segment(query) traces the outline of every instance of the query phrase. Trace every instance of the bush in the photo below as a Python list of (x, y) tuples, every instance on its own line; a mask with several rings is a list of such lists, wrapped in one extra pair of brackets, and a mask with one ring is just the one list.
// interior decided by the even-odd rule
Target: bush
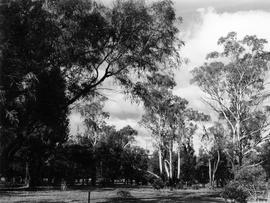
[(196, 190), (200, 189), (199, 185), (197, 184), (193, 185), (192, 184), (192, 189)]
[(250, 196), (253, 200), (257, 200), (258, 198), (258, 191), (262, 191), (266, 189), (265, 186), (266, 174), (264, 170), (261, 166), (257, 166), (255, 167), (249, 167), (243, 168), (238, 171), (235, 176), (235, 180), (241, 184), (248, 192)]
[(221, 195), (224, 199), (230, 199), (235, 200), (240, 203), (246, 203), (247, 201), (248, 196), (249, 196), (248, 192), (245, 187), (242, 186), (239, 182), (235, 181), (231, 181), (230, 183), (225, 186), (224, 190)]
[(183, 189), (184, 188), (184, 184), (182, 182), (178, 182), (176, 185), (176, 189)]
[(131, 198), (132, 196), (130, 192), (125, 190), (121, 190), (117, 191), (117, 196), (123, 198)]
[(157, 178), (155, 179), (154, 179), (152, 183), (151, 183), (153, 187), (153, 188), (158, 190), (164, 188), (165, 187), (165, 183), (161, 180), (163, 179), (159, 179)]
[(241, 184), (247, 186), (245, 187), (251, 186), (259, 190), (262, 190), (266, 179), (266, 174), (264, 170), (261, 166), (258, 166), (254, 167), (250, 167), (244, 168), (240, 170), (236, 173), (235, 178), (238, 182), (241, 182)]

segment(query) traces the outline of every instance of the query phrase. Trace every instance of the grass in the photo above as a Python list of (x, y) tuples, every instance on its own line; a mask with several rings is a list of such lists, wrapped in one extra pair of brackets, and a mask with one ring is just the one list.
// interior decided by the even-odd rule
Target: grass
[[(91, 203), (101, 202), (106, 203), (129, 203), (133, 202), (144, 203), (163, 203), (168, 202), (191, 203), (214, 203), (225, 202), (220, 198), (218, 198), (217, 192), (212, 191), (204, 189), (198, 190), (179, 190), (169, 191), (168, 189), (162, 190), (154, 190), (151, 188), (146, 187), (144, 188), (105, 188), (93, 190), (91, 193)], [(44, 191), (0, 191), (0, 203), (46, 203), (66, 203), (70, 202), (83, 203), (87, 202), (88, 196), (88, 190), (69, 190), (65, 191), (53, 190), (48, 190)]]

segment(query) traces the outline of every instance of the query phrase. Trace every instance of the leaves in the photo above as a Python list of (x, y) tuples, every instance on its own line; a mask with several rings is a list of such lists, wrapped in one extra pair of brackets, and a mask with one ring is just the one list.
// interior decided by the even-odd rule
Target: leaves
[(268, 71), (268, 60), (265, 56), (267, 52), (264, 50), (264, 46), (267, 41), (263, 39), (260, 39), (255, 36), (245, 36), (242, 40), (238, 40), (236, 32), (230, 32), (226, 37), (222, 37), (218, 40), (218, 44), (224, 47), (222, 52), (213, 52), (207, 55), (207, 58), (212, 60), (199, 67), (192, 70), (193, 76), (192, 82), (197, 84), (207, 95), (206, 102), (212, 109), (218, 113), (220, 119), (225, 120), (230, 130), (230, 136), (232, 139), (227, 140), (233, 143), (236, 156), (238, 156), (241, 165), (241, 155), (250, 149), (254, 148), (261, 138), (263, 131), (267, 129), (268, 123), (266, 117), (266, 112), (261, 111), (263, 102), (267, 95), (264, 91), (266, 86), (265, 77)]

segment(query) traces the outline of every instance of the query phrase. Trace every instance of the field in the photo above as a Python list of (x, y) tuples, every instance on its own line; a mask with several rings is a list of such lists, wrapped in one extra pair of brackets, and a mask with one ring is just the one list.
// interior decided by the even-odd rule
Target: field
[[(118, 202), (122, 203), (127, 202), (137, 202), (141, 203), (145, 202), (150, 203), (169, 202), (192, 203), (215, 203), (224, 202), (220, 197), (219, 199), (217, 192), (206, 190), (179, 190), (169, 191), (168, 189), (164, 190), (154, 190), (151, 188), (105, 188), (101, 189), (98, 189), (91, 191), (91, 203), (102, 202), (108, 202), (113, 203)], [(44, 191), (5, 191), (0, 192), (0, 203), (46, 203), (44, 202), (52, 203), (56, 203), (79, 202), (83, 203), (87, 202), (88, 198), (88, 190), (69, 190), (65, 191), (53, 190), (48, 190)]]

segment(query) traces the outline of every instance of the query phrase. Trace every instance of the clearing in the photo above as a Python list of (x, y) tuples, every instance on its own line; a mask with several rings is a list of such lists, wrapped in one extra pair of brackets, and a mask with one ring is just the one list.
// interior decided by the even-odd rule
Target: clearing
[[(145, 187), (139, 188), (108, 188), (96, 189), (91, 192), (91, 203), (101, 202), (112, 203), (118, 202), (123, 203), (135, 202), (144, 203), (142, 202), (151, 203), (177, 202), (182, 203), (214, 203), (225, 202), (219, 196), (217, 191), (212, 191), (207, 189), (193, 190), (175, 190), (171, 191), (167, 189), (161, 190), (155, 190), (151, 188)], [(0, 191), (0, 202), (3, 203), (46, 203), (62, 203), (73, 202), (83, 203), (87, 202), (88, 198), (88, 190), (69, 190), (65, 191), (53, 190), (43, 190), (39, 191)]]

